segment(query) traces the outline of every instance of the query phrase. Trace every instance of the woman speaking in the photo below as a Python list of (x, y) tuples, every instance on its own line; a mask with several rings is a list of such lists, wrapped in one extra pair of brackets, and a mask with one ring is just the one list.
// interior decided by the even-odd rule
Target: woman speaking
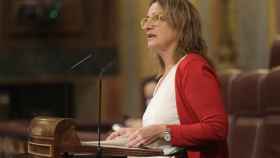
[(224, 110), (224, 106), (221, 95), (218, 81), (213, 68), (208, 62), (205, 57), (206, 49), (206, 45), (202, 37), (201, 24), (199, 13), (188, 0), (152, 0), (146, 16), (141, 20), (141, 26), (145, 33), (148, 47), (159, 56), (163, 66), (163, 74), (156, 87), (152, 98), (143, 116), (143, 128), (123, 128), (111, 134), (107, 139), (113, 139), (119, 136), (128, 135), (128, 146), (133, 147), (138, 147), (143, 145), (147, 145), (158, 139), (162, 139), (174, 147), (182, 147), (187, 149), (186, 156), (190, 158), (227, 158), (228, 154), (226, 141), (228, 124), (227, 115)]

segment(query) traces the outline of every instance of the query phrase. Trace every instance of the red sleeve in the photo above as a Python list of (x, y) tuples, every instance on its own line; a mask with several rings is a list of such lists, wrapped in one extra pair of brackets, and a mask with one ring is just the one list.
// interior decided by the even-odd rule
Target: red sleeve
[(194, 60), (189, 62), (186, 66), (187, 71), (181, 75), (182, 80), (181, 83), (181, 88), (179, 92), (185, 99), (182, 103), (184, 107), (184, 110), (188, 110), (196, 117), (196, 121), (190, 124), (172, 125), (168, 126), (170, 129), (172, 138), (171, 143), (176, 146), (192, 146), (207, 145), (207, 143), (215, 141), (222, 141), (226, 140), (227, 135), (227, 131), (228, 125), (227, 116), (224, 110), (224, 106), (220, 92), (219, 84), (216, 77), (215, 73), (212, 71), (211, 67), (204, 62), (200, 60)]

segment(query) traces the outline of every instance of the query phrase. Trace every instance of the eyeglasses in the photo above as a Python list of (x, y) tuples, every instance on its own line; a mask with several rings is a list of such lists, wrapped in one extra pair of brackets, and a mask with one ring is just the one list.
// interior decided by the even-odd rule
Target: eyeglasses
[(140, 22), (141, 28), (144, 29), (145, 25), (148, 24), (158, 25), (160, 21), (165, 21), (166, 19), (167, 18), (163, 15), (161, 14), (158, 14), (154, 15), (150, 17), (144, 17)]

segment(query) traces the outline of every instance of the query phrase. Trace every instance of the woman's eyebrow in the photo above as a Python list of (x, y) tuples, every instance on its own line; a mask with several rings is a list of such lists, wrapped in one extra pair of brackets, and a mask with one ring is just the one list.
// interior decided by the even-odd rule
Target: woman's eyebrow
[(144, 17), (150, 17), (155, 15), (159, 15), (163, 13), (161, 12), (153, 12), (155, 13), (151, 13), (151, 16), (147, 15)]

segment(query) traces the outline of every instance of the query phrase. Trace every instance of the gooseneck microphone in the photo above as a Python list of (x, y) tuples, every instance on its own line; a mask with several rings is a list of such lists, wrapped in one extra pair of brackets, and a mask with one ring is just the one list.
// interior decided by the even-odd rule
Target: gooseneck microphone
[[(98, 142), (97, 149), (96, 158), (102, 158), (102, 149), (100, 141), (101, 141), (101, 132), (102, 110), (102, 81), (104, 73), (106, 73), (107, 70), (113, 66), (114, 62), (114, 61), (111, 60), (110, 62), (106, 63), (106, 65), (101, 68), (99, 73), (98, 76), (99, 85), (98, 103), (98, 119), (97, 128)], [(71, 67), (69, 71), (72, 71), (79, 67), (79, 66), (87, 61), (92, 58), (94, 59), (96, 58), (96, 54), (92, 55), (94, 54), (91, 53), (84, 58), (72, 66)]]
[[(79, 66), (87, 61), (92, 58), (94, 59), (95, 57), (95, 53), (93, 52), (94, 53), (90, 53), (85, 57), (81, 59), (70, 67), (71, 68), (67, 67), (66, 71), (65, 69), (66, 75), (67, 75), (71, 73), (75, 70), (79, 68)], [(67, 105), (65, 110), (66, 112), (65, 117), (70, 117), (72, 116), (70, 110), (70, 105), (69, 98), (71, 97), (69, 93), (69, 88), (66, 84), (64, 87), (65, 98), (64, 96), (65, 105)]]
[(78, 67), (83, 63), (90, 59), (90, 57), (91, 59), (93, 55), (91, 54), (93, 53), (89, 53), (88, 55), (81, 60), (76, 63), (72, 66), (71, 67), (69, 70), (69, 71), (73, 71), (74, 70)]

